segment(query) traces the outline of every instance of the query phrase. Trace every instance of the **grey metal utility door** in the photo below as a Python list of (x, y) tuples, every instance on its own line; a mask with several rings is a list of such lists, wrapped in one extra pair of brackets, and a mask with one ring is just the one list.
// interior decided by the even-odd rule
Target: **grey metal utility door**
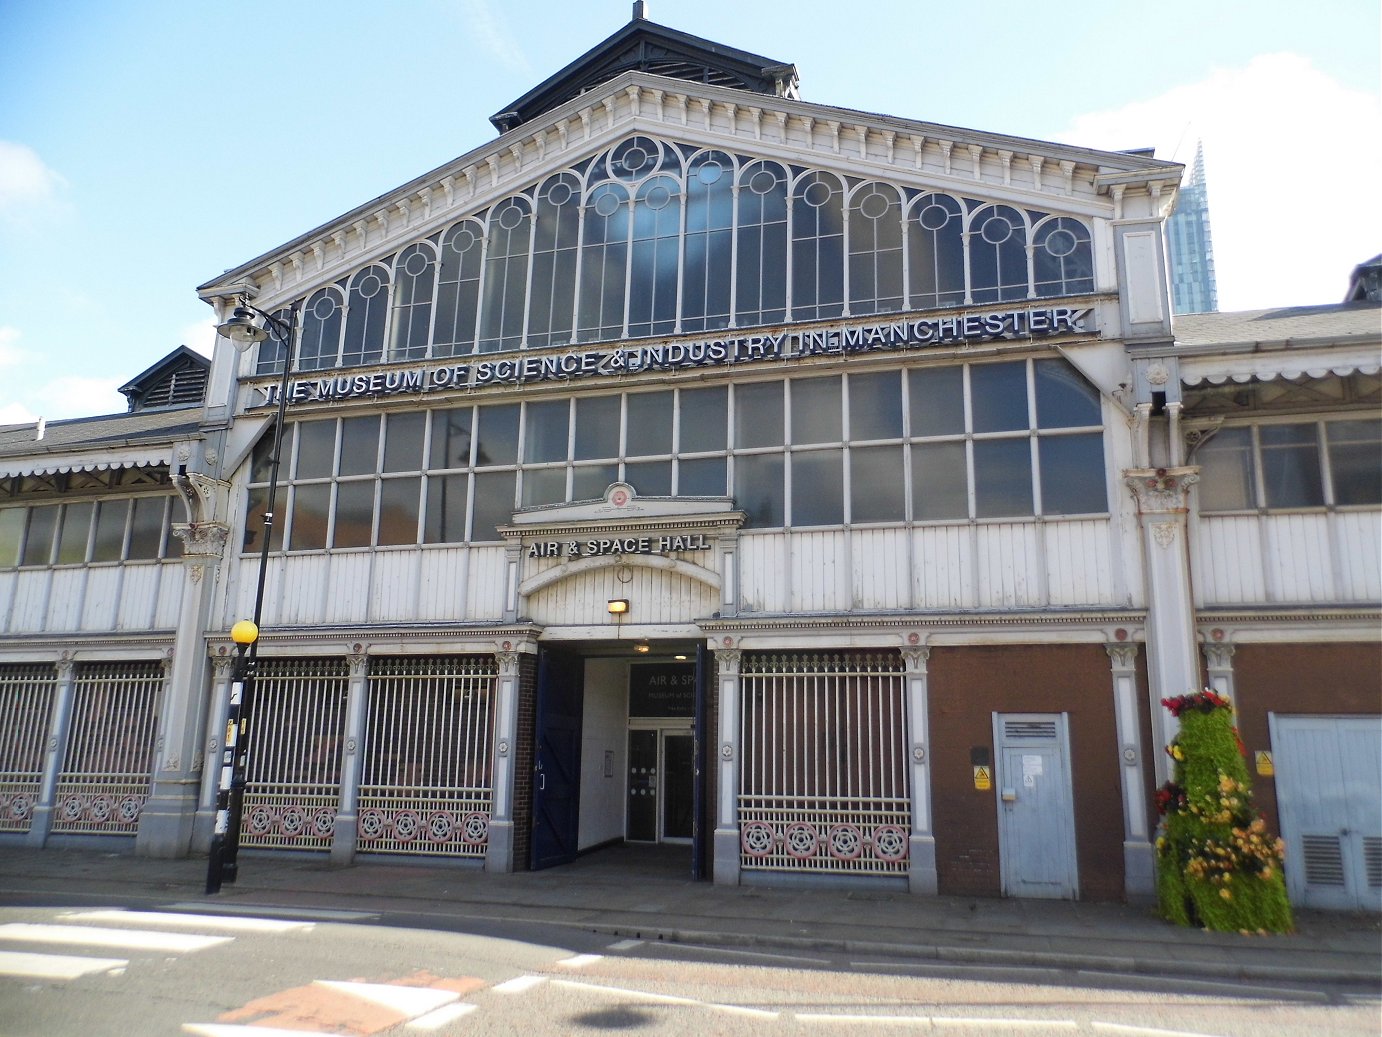
[(1382, 910), (1382, 802), (1377, 791), (1382, 787), (1382, 717), (1285, 716), (1273, 714), (1269, 717), (1282, 836), (1286, 842), (1285, 873), (1292, 902), (1301, 907)]
[(1065, 714), (996, 714), (997, 782), (1002, 891), (1005, 896), (1037, 898), (1074, 899), (1078, 891), (1072, 794), (1068, 756), (1068, 734)]

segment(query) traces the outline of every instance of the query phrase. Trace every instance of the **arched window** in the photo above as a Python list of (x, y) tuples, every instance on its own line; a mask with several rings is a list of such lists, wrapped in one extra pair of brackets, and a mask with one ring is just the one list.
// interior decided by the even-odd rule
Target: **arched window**
[(488, 226), (479, 346), (481, 352), (515, 348), (522, 342), (532, 228), (532, 207), (528, 198), (516, 195), (501, 202), (491, 211)]
[(467, 220), (454, 225), (445, 232), (441, 241), (435, 323), (432, 353), (434, 357), (468, 354), (474, 347), (483, 244), (483, 230), (478, 222)]
[[(281, 373), (284, 360), (285, 344), (275, 336), (271, 335), (259, 344), (256, 359), (256, 374), (261, 375), (275, 373)], [(273, 314), (273, 318), (287, 325), (292, 318), (292, 310), (284, 307)], [(299, 354), (298, 368), (302, 369), (301, 355)]]
[(1079, 220), (1067, 217), (1056, 217), (1037, 224), (1033, 238), (1034, 289), (1037, 295), (1043, 297), (1089, 293), (1094, 291), (1090, 232)]
[(556, 345), (570, 341), (573, 329), (575, 284), (580, 227), (580, 181), (572, 172), (564, 172), (548, 178), (537, 192), (534, 232), (532, 284), (530, 289), (527, 340), (530, 346)]
[(376, 264), (359, 271), (351, 278), (342, 355), (342, 366), (378, 363), (382, 358), (388, 301), (389, 270), (383, 264)]
[(808, 319), (840, 316), (843, 311), (843, 192), (839, 179), (832, 174), (821, 171), (807, 171), (799, 176), (792, 188), (791, 221), (792, 246), (791, 311), (793, 319)]
[(587, 195), (583, 226), (579, 303), (578, 337), (582, 342), (617, 337), (623, 332), (625, 291), (628, 259), (629, 199), (627, 190), (621, 184), (606, 182), (598, 185)]
[(937, 308), (963, 304), (965, 291), (964, 248), (964, 211), (960, 200), (945, 194), (925, 194), (911, 205), (907, 233), (909, 307), (914, 308)]
[(421, 242), (408, 247), (401, 253), (395, 266), (394, 279), (395, 283), (389, 352), (390, 359), (424, 359), (427, 355), (435, 290), (436, 266), (434, 248), (432, 242)]
[(984, 303), (1025, 299), (1028, 294), (1027, 224), (1023, 215), (1011, 206), (989, 205), (976, 210), (970, 219), (968, 244), (972, 303)]
[(677, 290), (680, 277), (681, 188), (677, 180), (670, 176), (658, 175), (647, 180), (637, 189), (632, 220), (632, 249), (630, 271), (628, 334), (634, 336), (668, 334), (676, 330)]
[(849, 202), (849, 301), (852, 315), (899, 311), (903, 305), (903, 282), (901, 201), (897, 188), (881, 183), (867, 183), (856, 189)]
[(787, 224), (787, 177), (783, 167), (773, 162), (760, 161), (747, 164), (739, 174), (737, 195), (738, 217), (736, 233), (737, 254), (736, 323), (740, 326), (781, 322), (786, 316)]
[(734, 205), (734, 163), (731, 157), (721, 152), (705, 152), (692, 159), (689, 168), (686, 193), (686, 224), (682, 278), (681, 327), (687, 332), (728, 327), (731, 309), (731, 281)]
[(344, 302), (342, 290), (335, 285), (322, 288), (309, 297), (302, 311), (302, 321), (298, 347), (298, 368), (302, 370), (316, 370), (334, 367), (338, 363), (344, 312)]

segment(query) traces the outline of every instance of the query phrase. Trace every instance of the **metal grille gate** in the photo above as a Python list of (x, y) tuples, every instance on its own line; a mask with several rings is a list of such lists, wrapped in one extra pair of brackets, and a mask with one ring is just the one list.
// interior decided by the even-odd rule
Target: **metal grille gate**
[(341, 749), (344, 736), (348, 679), (347, 662), (343, 659), (259, 659), (252, 706), (252, 725), (240, 841), (244, 847), (330, 850), (340, 796)]
[(493, 695), (498, 671), (493, 656), (377, 658), (371, 661), (367, 729), (359, 801), (358, 847), (363, 852), (482, 857), (486, 851), (492, 796)]
[(137, 832), (138, 820), (149, 792), (158, 702), (163, 683), (163, 664), (157, 660), (142, 662), (81, 663), (76, 666), (69, 733), (56, 787), (52, 832), (109, 835), (131, 835)]
[(31, 826), (34, 806), (41, 788), (44, 759), (44, 743), (49, 725), (57, 678), (55, 666), (42, 664), (7, 664), (0, 667), (0, 832), (27, 832)]
[(903, 662), (899, 653), (752, 654), (746, 655), (741, 670), (741, 765), (739, 805), (743, 869), (851, 874), (906, 874), (910, 815), (906, 736), (905, 680)]

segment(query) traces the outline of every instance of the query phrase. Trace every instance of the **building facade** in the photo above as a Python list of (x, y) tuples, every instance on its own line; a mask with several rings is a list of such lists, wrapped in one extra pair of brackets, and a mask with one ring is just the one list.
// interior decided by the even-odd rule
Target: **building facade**
[[(1244, 735), (1262, 774), (1295, 772), (1280, 818), (1326, 792), (1360, 817), (1303, 897), (1337, 873), (1345, 899), (1375, 904), (1382, 821), (1369, 828), (1381, 764), (1359, 749), (1372, 796), (1300, 768), (1311, 738), (1358, 739), (1378, 729), (1379, 542), (1377, 305), (1319, 308), (1311, 335), (1238, 341), (1266, 325), (1173, 327), (1163, 230), (1183, 170), (1142, 153), (1104, 153), (801, 101), (795, 67), (635, 20), (494, 117), (498, 139), (199, 287), (222, 321), (244, 300), (293, 326), (283, 443), (272, 436), (285, 355), (273, 338), (246, 354), (219, 340), (198, 420), (151, 454), (108, 446), (111, 464), (143, 463), (177, 500), (181, 556), (138, 567), (33, 544), (104, 490), (66, 484), (49, 502), (24, 497), (44, 452), (19, 438), (0, 515), (7, 610), (0, 665), (16, 747), (0, 769), (8, 839), (124, 838), (149, 855), (198, 853), (209, 842), (234, 654), (227, 631), (255, 610), (263, 537), (269, 536), (242, 846), (332, 855), (422, 855), (500, 871), (558, 865), (617, 840), (666, 843), (715, 883), (848, 883), (933, 893), (1120, 899), (1153, 891), (1154, 787), (1165, 778), (1173, 722), (1158, 701), (1209, 682), (1240, 697)], [(64, 827), (72, 745), (107, 745), (116, 692), (147, 687), (127, 780), (80, 832)], [(1299, 819), (1296, 841), (1326, 838)]]
[(1167, 221), (1167, 242), (1171, 279), (1172, 306), (1174, 314), (1192, 314), (1218, 311), (1217, 292), (1206, 180), (1204, 167), (1203, 144), (1198, 144), (1189, 176), (1178, 193), (1175, 209)]

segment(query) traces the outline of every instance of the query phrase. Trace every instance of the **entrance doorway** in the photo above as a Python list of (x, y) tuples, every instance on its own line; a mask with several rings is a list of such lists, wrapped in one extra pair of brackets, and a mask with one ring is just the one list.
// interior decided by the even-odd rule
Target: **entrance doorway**
[(694, 742), (690, 728), (637, 729), (629, 731), (628, 805), (626, 821), (626, 839), (631, 842), (690, 843), (693, 834)]

